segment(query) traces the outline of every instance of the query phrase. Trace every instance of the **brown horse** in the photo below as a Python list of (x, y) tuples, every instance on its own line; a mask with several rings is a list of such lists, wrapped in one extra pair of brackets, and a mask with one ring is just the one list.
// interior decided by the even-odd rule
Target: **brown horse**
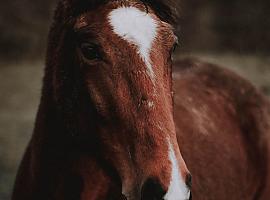
[[(165, 0), (62, 0), (58, 5), (50, 34), (42, 95), (33, 136), (28, 147), (18, 173), (13, 194), (13, 200), (102, 200), (106, 199), (117, 200), (121, 199), (136, 200), (184, 200), (191, 199), (191, 170), (193, 178), (192, 192), (194, 199), (232, 200), (247, 199), (267, 199), (268, 177), (268, 151), (270, 106), (265, 97), (248, 83), (232, 73), (214, 66), (194, 60), (178, 61), (174, 85), (177, 96), (173, 97), (172, 86), (172, 64), (171, 55), (177, 42), (173, 29), (176, 15), (176, 2)], [(173, 98), (175, 105), (173, 111)], [(183, 156), (187, 163), (188, 171)]]

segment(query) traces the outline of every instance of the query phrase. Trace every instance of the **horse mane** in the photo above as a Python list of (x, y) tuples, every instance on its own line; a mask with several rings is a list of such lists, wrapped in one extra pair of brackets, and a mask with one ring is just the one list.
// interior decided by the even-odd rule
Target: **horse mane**
[[(176, 25), (178, 17), (178, 8), (179, 4), (178, 0), (140, 0), (142, 3), (154, 10), (155, 13), (159, 16), (161, 20), (165, 21), (173, 25)], [(63, 7), (66, 8), (68, 13), (69, 13), (70, 17), (75, 16), (76, 16), (89, 9), (94, 9), (110, 1), (130, 1), (128, 0), (60, 0), (61, 7), (63, 10)]]

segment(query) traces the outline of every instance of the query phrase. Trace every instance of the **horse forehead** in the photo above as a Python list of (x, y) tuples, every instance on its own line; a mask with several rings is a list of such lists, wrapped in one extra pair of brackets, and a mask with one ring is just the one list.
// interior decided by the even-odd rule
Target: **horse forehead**
[(139, 46), (146, 46), (144, 47), (148, 49), (156, 35), (157, 23), (156, 19), (154, 19), (152, 15), (132, 6), (128, 6), (130, 7), (120, 7), (112, 10), (109, 14), (109, 21), (115, 33), (127, 40), (135, 43)]
[(138, 8), (131, 6), (126, 7), (119, 7), (112, 10), (108, 15), (109, 23), (113, 30), (113, 32), (126, 41), (136, 46), (138, 50), (138, 53), (145, 63), (147, 68), (147, 72), (152, 79), (154, 78), (154, 74), (150, 58), (150, 54), (153, 43), (157, 35), (157, 29), (158, 23), (153, 14), (147, 13), (143, 11)]

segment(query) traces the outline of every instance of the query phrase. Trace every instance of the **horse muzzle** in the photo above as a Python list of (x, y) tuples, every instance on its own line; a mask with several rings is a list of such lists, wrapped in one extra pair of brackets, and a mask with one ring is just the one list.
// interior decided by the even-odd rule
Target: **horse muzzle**
[(143, 184), (141, 188), (141, 189), (134, 190), (130, 193), (126, 195), (124, 199), (127, 200), (192, 200), (191, 187), (191, 176), (192, 175), (188, 174), (186, 180), (186, 189), (187, 187), (185, 194), (182, 194), (178, 196), (179, 192), (175, 192), (175, 194), (173, 194), (167, 195), (167, 193), (172, 191), (165, 190), (161, 183), (157, 179), (153, 178), (148, 178)]

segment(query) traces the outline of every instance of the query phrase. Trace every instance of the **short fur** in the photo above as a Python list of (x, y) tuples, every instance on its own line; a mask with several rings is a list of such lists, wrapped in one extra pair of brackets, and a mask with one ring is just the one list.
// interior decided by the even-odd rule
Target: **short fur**
[[(122, 166), (127, 156), (123, 153), (106, 154), (101, 142), (102, 138), (110, 135), (112, 139), (116, 139), (114, 148), (117, 149), (117, 143), (123, 140), (128, 142), (131, 163), (137, 163), (137, 169), (142, 168), (146, 169), (135, 173), (126, 172), (132, 181), (145, 172), (150, 172), (163, 181), (159, 190), (152, 199), (159, 199), (167, 188), (169, 179), (167, 170), (162, 170), (161, 166), (169, 167), (165, 159), (167, 154), (163, 139), (168, 135), (176, 137), (171, 117), (172, 113), (171, 100), (172, 86), (170, 63), (160, 67), (165, 61), (158, 56), (155, 61), (159, 80), (164, 81), (159, 86), (157, 95), (164, 94), (159, 100), (156, 112), (147, 112), (147, 98), (152, 89), (147, 79), (142, 81), (137, 76), (136, 71), (125, 74), (125, 85), (119, 79), (119, 86), (129, 87), (125, 90), (116, 90), (123, 95), (124, 102), (118, 102), (112, 93), (104, 95), (110, 100), (110, 109), (104, 115), (96, 105), (95, 98), (90, 98), (89, 92), (82, 73), (79, 69), (80, 65), (78, 59), (71, 51), (76, 48), (74, 32), (73, 28), (77, 16), (90, 9), (92, 15), (96, 14), (92, 9), (102, 11), (102, 6), (108, 1), (62, 0), (58, 5), (49, 37), (45, 74), (43, 84), (42, 95), (33, 135), (18, 172), (12, 199), (17, 200), (71, 200), (76, 199), (115, 200), (124, 199), (122, 192), (123, 183), (119, 174), (121, 170), (117, 169), (108, 159), (116, 160), (116, 156), (123, 158), (123, 162), (117, 166)], [(269, 155), (270, 106), (268, 100), (257, 90), (246, 81), (232, 73), (218, 67), (192, 59), (188, 59), (175, 63), (178, 67), (174, 84), (176, 94), (174, 111), (177, 128), (178, 145), (176, 139), (174, 146), (179, 146), (190, 170), (193, 174), (193, 193), (194, 199), (203, 200), (237, 200), (241, 199), (250, 200), (268, 200), (270, 192)], [(172, 23), (176, 20), (175, 1), (160, 0), (142, 1), (163, 20)], [(141, 62), (127, 44), (120, 40), (115, 35), (109, 34), (110, 40), (121, 46), (139, 68)], [(149, 118), (154, 120), (163, 118), (162, 131), (147, 125)], [(154, 55), (165, 52), (165, 47), (156, 45)], [(98, 132), (100, 123), (107, 129), (105, 136)], [(108, 89), (113, 83), (107, 81), (98, 92)], [(179, 164), (183, 174), (188, 172), (183, 161)], [(129, 136), (113, 137), (122, 132), (124, 127)], [(153, 195), (151, 187), (157, 183), (149, 178), (151, 185), (148, 195)], [(123, 104), (137, 105), (139, 99), (139, 107), (125, 107), (121, 110)], [(133, 199), (138, 200), (140, 191), (138, 187)], [(138, 145), (140, 154), (136, 157), (136, 151), (134, 143)], [(159, 37), (158, 42), (165, 44), (165, 38)], [(140, 81), (142, 87), (137, 87), (135, 79)], [(123, 113), (132, 119), (127, 123)], [(129, 60), (125, 60), (124, 65), (132, 66)], [(116, 71), (118, 78), (124, 73)], [(144, 89), (146, 92), (142, 96), (140, 92)], [(106, 48), (113, 50), (107, 43)], [(121, 169), (126, 171), (127, 165)], [(181, 158), (180, 151), (177, 156)], [(171, 30), (166, 30), (166, 35)], [(137, 111), (142, 109), (141, 114)], [(105, 141), (109, 143), (114, 141)], [(188, 181), (190, 186), (190, 177)]]

